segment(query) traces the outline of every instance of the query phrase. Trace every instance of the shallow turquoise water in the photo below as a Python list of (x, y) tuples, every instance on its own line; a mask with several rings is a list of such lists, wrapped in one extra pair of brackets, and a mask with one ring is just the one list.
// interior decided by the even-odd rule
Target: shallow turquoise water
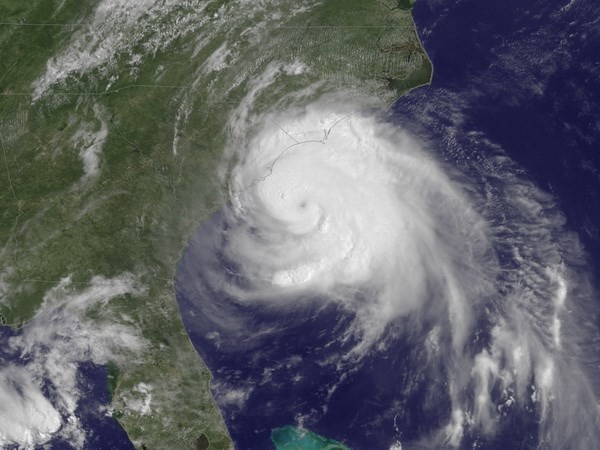
[(272, 430), (271, 438), (277, 450), (350, 450), (346, 446), (336, 441), (318, 435), (307, 430), (301, 429), (289, 425)]

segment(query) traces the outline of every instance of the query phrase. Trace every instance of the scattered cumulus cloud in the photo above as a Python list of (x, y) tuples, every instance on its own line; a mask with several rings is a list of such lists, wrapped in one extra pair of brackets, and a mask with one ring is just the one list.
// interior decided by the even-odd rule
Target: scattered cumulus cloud
[(84, 173), (82, 181), (90, 180), (94, 178), (99, 174), (100, 168), (100, 156), (108, 134), (108, 124), (104, 116), (106, 113), (99, 104), (94, 104), (93, 109), (94, 113), (99, 125), (87, 122), (82, 123), (80, 127), (71, 138), (72, 145), (79, 150), (79, 155), (83, 164)]
[(8, 338), (3, 350), (7, 361), (0, 370), (0, 445), (15, 445), (23, 447), (31, 447), (45, 442), (57, 433), (80, 449), (85, 443), (85, 431), (81, 427), (76, 411), (80, 397), (78, 387), (78, 371), (80, 363), (89, 362), (101, 365), (113, 361), (118, 361), (126, 355), (135, 355), (144, 349), (145, 343), (135, 328), (107, 320), (100, 319), (90, 320), (85, 317), (91, 308), (102, 307), (119, 297), (129, 294), (137, 297), (146, 291), (130, 273), (112, 278), (94, 277), (85, 289), (76, 289), (67, 276), (45, 294), (43, 303), (35, 317), (20, 330)]

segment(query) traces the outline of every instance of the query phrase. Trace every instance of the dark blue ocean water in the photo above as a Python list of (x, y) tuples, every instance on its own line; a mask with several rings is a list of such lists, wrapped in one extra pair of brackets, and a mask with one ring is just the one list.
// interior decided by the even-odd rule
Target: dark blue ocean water
[[(392, 108), (394, 122), (425, 139), (441, 159), (469, 174), (469, 160), (499, 147), (517, 163), (534, 183), (554, 196), (566, 218), (566, 227), (578, 234), (590, 256), (593, 274), (600, 274), (600, 64), (600, 11), (593, 0), (555, 1), (546, 0), (490, 2), (478, 0), (419, 0), (413, 9), (418, 31), (435, 68), (432, 83), (404, 95)], [(416, 368), (426, 365), (426, 356), (417, 344), (419, 333), (403, 334), (401, 323), (388, 334), (395, 336), (393, 348), (365, 361), (359, 368), (345, 370), (340, 358), (354, 343), (334, 339), (352, 320), (351, 314), (326, 302), (302, 302), (286, 311), (240, 304), (225, 297), (205, 280), (207, 266), (215, 270), (231, 269), (231, 282), (235, 282), (235, 269), (219, 255), (219, 242), (227, 238), (222, 215), (216, 214), (192, 239), (180, 265), (177, 277), (177, 297), (186, 329), (196, 349), (214, 375), (212, 390), (238, 449), (267, 449), (272, 428), (300, 422), (312, 431), (351, 445), (353, 449), (386, 449), (398, 439), (406, 446), (449, 422), (450, 402), (443, 377), (433, 378)], [(489, 448), (530, 448), (537, 445), (536, 415), (515, 413), (504, 418), (496, 438), (464, 437), (465, 448), (477, 445)]]
[[(596, 3), (589, 0), (480, 2), (465, 0), (455, 2), (419, 0), (413, 10), (422, 41), (434, 64), (433, 85), (415, 91), (398, 102), (394, 108), (400, 116), (419, 119), (416, 109), (425, 104), (453, 111), (458, 105), (465, 120), (461, 125), (463, 131), (480, 131), (489, 139), (499, 144), (545, 190), (554, 194), (567, 218), (569, 227), (577, 232), (587, 248), (597, 261), (600, 254), (600, 45), (600, 14)], [(437, 113), (439, 121), (444, 122), (444, 109)], [(438, 131), (438, 135), (444, 140), (444, 130)]]
[[(117, 421), (106, 414), (106, 407), (111, 403), (107, 383), (107, 372), (106, 367), (87, 362), (80, 364), (77, 370), (78, 389), (80, 397), (75, 413), (86, 435), (86, 448), (97, 450), (128, 449), (135, 449), (126, 433)], [(27, 358), (22, 358), (20, 354), (12, 353), (7, 344), (9, 338), (21, 334), (21, 330), (14, 330), (8, 327), (0, 327), (0, 366), (5, 368), (9, 365), (26, 366), (31, 360)], [(72, 450), (78, 447), (60, 437), (55, 437), (38, 448), (57, 450)], [(55, 393), (62, 386), (55, 386), (50, 380), (44, 379), (42, 386), (42, 391), (45, 397), (60, 411)], [(63, 424), (67, 421), (69, 417), (63, 416)]]

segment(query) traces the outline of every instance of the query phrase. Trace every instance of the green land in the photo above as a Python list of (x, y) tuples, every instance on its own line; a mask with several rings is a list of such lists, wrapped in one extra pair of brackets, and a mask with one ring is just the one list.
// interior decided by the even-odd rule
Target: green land
[[(216, 171), (230, 137), (229, 120), (235, 115), (242, 118), (307, 102), (340, 90), (353, 93), (355, 103), (368, 107), (385, 107), (407, 90), (429, 82), (432, 69), (415, 31), (408, 2), (387, 0), (261, 1), (87, 0), (0, 0), (0, 320), (16, 328), (33, 319), (48, 291), (69, 275), (75, 288), (84, 290), (94, 276), (109, 278), (132, 273), (146, 289), (143, 298), (124, 297), (90, 309), (86, 314), (89, 321), (107, 320), (135, 330), (148, 343), (141, 355), (122, 348), (123, 357), (108, 367), (113, 412), (138, 448), (233, 448), (227, 430), (209, 390), (210, 373), (195, 352), (182, 325), (173, 292), (173, 275), (187, 239), (205, 218), (224, 202), (224, 187)], [(142, 412), (130, 405), (140, 382), (153, 386), (150, 410)]]

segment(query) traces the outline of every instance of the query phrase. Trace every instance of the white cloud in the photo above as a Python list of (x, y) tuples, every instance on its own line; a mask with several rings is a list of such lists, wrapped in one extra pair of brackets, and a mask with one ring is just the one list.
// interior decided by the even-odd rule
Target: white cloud
[(153, 386), (149, 384), (141, 382), (136, 385), (128, 395), (123, 400), (126, 409), (129, 410), (134, 411), (141, 415), (148, 415), (151, 410), (152, 396)]
[(46, 440), (59, 430), (62, 420), (59, 413), (42, 393), (39, 384), (31, 376), (25, 368), (11, 365), (0, 370), (0, 446), (6, 446), (10, 444), (17, 444), (30, 447)]
[(238, 386), (234, 386), (226, 383), (216, 382), (212, 381), (211, 387), (217, 401), (220, 404), (231, 406), (235, 406), (242, 409), (249, 398), (254, 389), (251, 385), (242, 387)]
[[(252, 286), (241, 291), (233, 285), (230, 293), (244, 301), (259, 299), (284, 307), (286, 299), (303, 292), (333, 299), (356, 311), (356, 325), (350, 332), (360, 335), (362, 344), (355, 350), (360, 354), (378, 340), (390, 322), (425, 305), (432, 288), (444, 292), (456, 345), (461, 346), (472, 317), (463, 276), (476, 265), (475, 259), (490, 247), (481, 220), (434, 160), (425, 153), (414, 139), (371, 116), (355, 113), (347, 107), (338, 109), (336, 105), (319, 104), (264, 119), (265, 124), (238, 154), (240, 160), (231, 177), (232, 218), (225, 255), (238, 265)], [(280, 67), (273, 66), (266, 70), (244, 103), (251, 106), (255, 94), (279, 73)], [(248, 105), (232, 116), (232, 129), (238, 132), (248, 113)], [(356, 288), (370, 293), (371, 301), (355, 302)], [(463, 265), (458, 266), (452, 262), (459, 253), (463, 258)], [(260, 230), (262, 239), (256, 239), (253, 230)]]
[[(237, 269), (235, 278), (198, 257), (198, 267), (210, 289), (236, 302), (294, 311), (306, 302), (334, 303), (353, 317), (353, 323), (331, 339), (356, 344), (349, 354), (315, 361), (322, 366), (335, 363), (339, 371), (358, 369), (366, 357), (390, 347), (404, 331), (413, 337), (422, 333), (432, 377), (446, 377), (452, 414), (433, 438), (441, 445), (460, 445), (465, 435), (497, 433), (506, 411), (537, 409), (540, 437), (558, 443), (561, 435), (575, 443), (584, 439), (578, 428), (593, 436), (600, 436), (598, 405), (593, 387), (598, 369), (592, 364), (598, 349), (596, 329), (589, 319), (596, 314), (582, 250), (578, 238), (565, 228), (565, 221), (552, 198), (521, 176), (522, 171), (493, 144), (471, 136), (490, 149), (491, 157), (481, 156), (481, 179), (472, 180), (452, 166), (453, 180), (445, 166), (412, 137), (373, 114), (355, 112), (351, 104), (330, 99), (283, 111), (251, 115), (256, 96), (282, 72), (275, 64), (254, 80), (248, 95), (230, 118), (231, 141), (221, 174), (230, 191), (230, 202), (222, 212), (224, 228), (207, 232), (205, 238)], [(216, 314), (211, 317), (214, 333), (238, 332), (245, 325), (242, 319)], [(226, 405), (244, 403), (243, 391), (217, 393), (216, 400)], [(271, 373), (266, 370), (263, 381), (268, 383)]]
[[(78, 291), (73, 287), (70, 278), (66, 278), (46, 293), (43, 304), (36, 316), (15, 335), (9, 338), (5, 350), (14, 364), (0, 369), (0, 435), (6, 444), (29, 446), (43, 443), (58, 431), (62, 437), (81, 447), (85, 439), (85, 431), (81, 429), (76, 410), (80, 398), (77, 379), (79, 364), (88, 361), (97, 364), (105, 364), (111, 360), (118, 361), (126, 355), (131, 355), (142, 350), (145, 344), (135, 329), (106, 319), (88, 320), (84, 316), (92, 307), (102, 307), (112, 300), (125, 294), (140, 295), (145, 291), (132, 275), (126, 274), (112, 278), (94, 277), (87, 288)], [(51, 396), (47, 397), (42, 390), (43, 383), (50, 383), (53, 387)]]
[[(199, 28), (208, 18), (201, 14), (207, 3), (192, 0), (187, 8), (181, 8), (181, 3), (177, 0), (137, 0), (133, 1), (113, 0), (103, 0), (96, 7), (91, 17), (85, 18), (85, 24), (74, 33), (68, 45), (61, 51), (47, 62), (45, 73), (33, 82), (34, 101), (40, 98), (55, 84), (64, 82), (72, 75), (81, 75), (96, 69), (105, 69), (116, 61), (117, 56), (128, 53), (130, 66), (135, 67), (143, 60), (134, 50), (137, 46), (142, 46), (146, 55), (168, 47), (177, 38)], [(173, 26), (170, 22), (163, 19), (170, 14), (177, 14), (177, 26)]]
[(206, 73), (209, 73), (222, 70), (226, 68), (228, 64), (227, 59), (231, 53), (227, 46), (227, 42), (224, 42), (221, 46), (214, 51), (206, 60), (203, 66)]
[(71, 139), (72, 144), (79, 149), (79, 155), (83, 163), (84, 173), (82, 181), (92, 179), (99, 174), (100, 158), (101, 153), (108, 134), (108, 124), (104, 116), (106, 114), (98, 104), (95, 104), (93, 108), (96, 119), (99, 121), (99, 130), (94, 124), (86, 122), (82, 123), (80, 127), (75, 133)]

